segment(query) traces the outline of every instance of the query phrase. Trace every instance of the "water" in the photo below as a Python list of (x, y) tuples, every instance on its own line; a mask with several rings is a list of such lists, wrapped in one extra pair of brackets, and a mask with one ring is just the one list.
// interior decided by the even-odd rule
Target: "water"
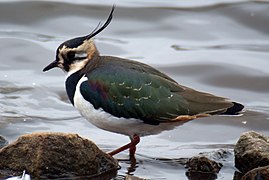
[[(108, 28), (96, 37), (95, 41), (101, 54), (128, 58), (149, 64), (166, 73), (182, 84), (196, 89), (227, 97), (242, 103), (246, 106), (244, 116), (234, 117), (215, 116), (208, 118), (201, 118), (160, 134), (143, 138), (138, 146), (136, 167), (130, 169), (129, 161), (121, 161), (119, 175), (123, 175), (129, 171), (136, 176), (154, 179), (187, 179), (184, 167), (176, 163), (158, 161), (153, 158), (169, 158), (174, 159), (188, 157), (203, 152), (226, 148), (231, 149), (242, 132), (253, 130), (269, 135), (269, 53), (269, 32), (268, 19), (269, 3), (258, 1), (209, 0), (205, 1), (169, 1), (161, 0), (153, 2), (139, 0), (135, 1), (122, 1), (115, 1), (116, 7), (114, 18)], [(0, 134), (12, 141), (22, 134), (43, 131), (77, 133), (94, 141), (100, 147), (105, 150), (111, 150), (130, 141), (127, 137), (97, 129), (81, 117), (68, 101), (64, 88), (65, 74), (58, 69), (43, 74), (41, 70), (55, 58), (55, 51), (59, 44), (68, 39), (90, 33), (100, 21), (104, 22), (112, 5), (111, 1), (101, 1), (40, 1), (0, 1), (0, 71)], [(234, 170), (232, 158), (226, 162), (218, 175), (218, 179), (232, 179)], [(126, 151), (116, 157), (120, 159), (126, 159), (128, 155)]]

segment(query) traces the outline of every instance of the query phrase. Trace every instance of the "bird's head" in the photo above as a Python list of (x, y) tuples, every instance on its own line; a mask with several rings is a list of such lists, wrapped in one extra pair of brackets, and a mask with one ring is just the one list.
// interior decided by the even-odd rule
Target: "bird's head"
[(99, 33), (106, 28), (111, 21), (112, 20), (113, 12), (115, 7), (113, 6), (109, 16), (105, 23), (100, 27), (99, 28), (100, 24), (99, 22), (98, 26), (88, 35), (68, 40), (63, 43), (57, 48), (56, 55), (56, 60), (55, 60), (43, 69), (44, 72), (49, 70), (55, 67), (59, 67), (60, 68), (64, 71), (68, 73), (72, 73), (77, 71), (81, 69), (90, 61), (97, 56), (99, 56), (99, 53), (93, 41), (93, 37)]

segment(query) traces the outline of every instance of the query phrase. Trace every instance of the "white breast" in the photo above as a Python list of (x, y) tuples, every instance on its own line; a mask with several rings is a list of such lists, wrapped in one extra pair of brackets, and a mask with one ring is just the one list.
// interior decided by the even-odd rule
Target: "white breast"
[(132, 118), (128, 119), (115, 117), (110, 114), (106, 112), (101, 108), (97, 109), (94, 108), (93, 105), (84, 99), (80, 92), (80, 87), (81, 83), (88, 80), (85, 76), (79, 80), (79, 81), (76, 87), (76, 89), (74, 97), (74, 104), (75, 108), (79, 111), (81, 115), (94, 125), (102, 129), (109, 131), (126, 135), (131, 136), (135, 134), (142, 136), (148, 135), (155, 134), (159, 133), (161, 131), (170, 129), (174, 128), (176, 124), (178, 125), (178, 123), (173, 123), (172, 127), (170, 123), (163, 123), (162, 127), (161, 125), (152, 125), (146, 124), (141, 120), (136, 119)]

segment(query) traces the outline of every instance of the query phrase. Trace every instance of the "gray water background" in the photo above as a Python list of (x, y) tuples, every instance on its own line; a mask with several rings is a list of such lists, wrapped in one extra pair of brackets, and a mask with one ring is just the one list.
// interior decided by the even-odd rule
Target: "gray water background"
[[(225, 148), (232, 149), (242, 132), (253, 130), (269, 135), (269, 27), (268, 23), (269, 15), (269, 4), (265, 1), (236, 0), (174, 1), (170, 0), (148, 1), (136, 0), (125, 1), (0, 1), (0, 135), (5, 137), (11, 142), (21, 135), (28, 133), (44, 131), (76, 133), (95, 142), (98, 146), (106, 151), (112, 150), (130, 141), (127, 137), (98, 129), (82, 118), (69, 102), (66, 95), (64, 86), (65, 74), (58, 69), (43, 74), (42, 69), (55, 58), (55, 51), (59, 44), (68, 39), (90, 33), (100, 21), (104, 22), (110, 10), (113, 3), (117, 5), (114, 18), (108, 28), (96, 37), (95, 41), (101, 54), (128, 58), (152, 65), (169, 75), (183, 85), (229, 98), (242, 103), (246, 106), (244, 116), (232, 117), (217, 116), (204, 118), (189, 122), (170, 131), (165, 131), (158, 135), (144, 137), (138, 146), (137, 155), (138, 164), (133, 174), (141, 177), (155, 179), (186, 179), (184, 167), (172, 161), (164, 162), (154, 160), (154, 158), (169, 158), (174, 159), (191, 156), (203, 152)], [(235, 170), (231, 156), (226, 162), (218, 176), (219, 179), (232, 179)], [(123, 161), (118, 174), (123, 175), (127, 172), (130, 165), (128, 161)], [(127, 159), (129, 152), (122, 152), (117, 158)]]

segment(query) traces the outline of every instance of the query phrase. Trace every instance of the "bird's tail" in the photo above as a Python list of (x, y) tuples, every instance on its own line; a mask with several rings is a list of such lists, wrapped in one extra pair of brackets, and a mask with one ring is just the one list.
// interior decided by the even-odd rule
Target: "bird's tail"
[(239, 112), (245, 107), (241, 104), (236, 102), (232, 102), (234, 105), (226, 110), (223, 114), (226, 115), (235, 115), (239, 114)]

